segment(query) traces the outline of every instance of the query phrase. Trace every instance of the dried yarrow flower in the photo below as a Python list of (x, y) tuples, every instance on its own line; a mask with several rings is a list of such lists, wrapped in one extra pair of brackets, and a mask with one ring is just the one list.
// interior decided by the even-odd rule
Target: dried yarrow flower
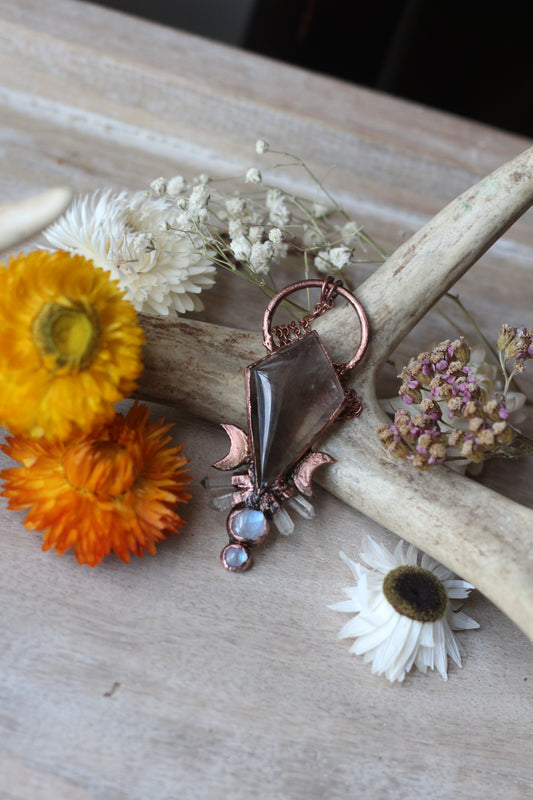
[[(497, 341), (497, 347), (499, 352), (500, 364), (505, 381), (504, 392), (508, 390), (516, 374), (523, 373), (525, 369), (525, 361), (533, 357), (533, 329), (529, 329), (524, 327), (518, 328), (512, 327), (508, 325), (503, 325), (499, 333)], [(513, 367), (510, 374), (507, 370), (507, 360), (513, 360)]]
[[(479, 351), (472, 351), (462, 337), (454, 341), (446, 340), (437, 345), (432, 351), (422, 353), (402, 369), (399, 396), (410, 409), (397, 409), (392, 423), (378, 426), (377, 435), (382, 444), (394, 457), (409, 461), (416, 469), (423, 470), (434, 464), (453, 459), (465, 459), (469, 462), (480, 462), (495, 455), (514, 455), (509, 446), (513, 443), (515, 432), (508, 422), (509, 414), (523, 403), (524, 397), (509, 391), (510, 378), (506, 380), (504, 390), (498, 392), (495, 381), (496, 368), (490, 368), (479, 357)], [(532, 357), (531, 337), (526, 329), (513, 329), (504, 325), (497, 343), (505, 358), (522, 359)]]

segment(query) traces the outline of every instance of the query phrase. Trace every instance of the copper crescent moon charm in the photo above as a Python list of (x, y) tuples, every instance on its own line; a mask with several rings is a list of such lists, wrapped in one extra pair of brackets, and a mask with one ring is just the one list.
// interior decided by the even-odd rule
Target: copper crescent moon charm
[(311, 486), (312, 476), (315, 470), (322, 465), (335, 463), (335, 459), (327, 453), (319, 452), (311, 452), (301, 460), (297, 465), (292, 475), (292, 479), (297, 489), (303, 494), (309, 496), (313, 494)]
[(213, 464), (213, 467), (222, 470), (232, 470), (238, 467), (246, 461), (249, 455), (248, 436), (246, 432), (236, 425), (228, 424), (221, 424), (221, 426), (226, 432), (230, 439), (230, 449), (227, 455), (222, 459)]

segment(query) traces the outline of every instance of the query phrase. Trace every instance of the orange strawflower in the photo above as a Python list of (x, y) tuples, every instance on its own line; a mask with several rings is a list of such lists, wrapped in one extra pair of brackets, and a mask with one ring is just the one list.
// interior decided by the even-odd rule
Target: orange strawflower
[(185, 488), (191, 477), (183, 468), (188, 463), (179, 446), (170, 446), (169, 426), (160, 420), (150, 424), (148, 408), (135, 403), (125, 417), (117, 413), (113, 421), (87, 434), (78, 434), (67, 442), (32, 438), (28, 436), (11, 436), (3, 447), (5, 452), (23, 466), (3, 470), (1, 477), (6, 481), (2, 495), (10, 498), (9, 509), (29, 509), (24, 523), (29, 530), (44, 530), (43, 551), (55, 547), (59, 555), (72, 547), (78, 562), (94, 566), (113, 550), (126, 563), (131, 553), (142, 557), (145, 550), (154, 555), (157, 543), (178, 530), (184, 523), (175, 510), (176, 505), (191, 498)]
[(37, 251), (11, 258), (7, 266), (0, 264), (0, 424), (9, 427), (12, 433), (41, 437), (66, 439), (78, 430), (86, 431), (111, 420), (114, 415), (114, 403), (131, 394), (142, 369), (141, 348), (144, 337), (133, 307), (105, 271), (95, 268), (90, 260), (63, 252)]

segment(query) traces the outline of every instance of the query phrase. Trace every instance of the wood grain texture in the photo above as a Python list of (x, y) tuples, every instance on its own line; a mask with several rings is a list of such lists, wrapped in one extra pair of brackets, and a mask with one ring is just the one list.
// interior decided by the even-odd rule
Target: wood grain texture
[[(225, 542), (224, 519), (208, 509), (199, 481), (227, 446), (224, 431), (175, 409), (154, 406), (154, 413), (176, 422), (176, 441), (185, 441), (195, 480), (184, 532), (162, 544), (157, 555), (125, 565), (113, 558), (94, 570), (79, 567), (70, 555), (42, 554), (38, 535), (25, 532), (22, 514), (2, 510), (2, 644), (0, 655), (0, 796), (9, 800), (190, 800), (273, 798), (340, 800), (366, 795), (381, 798), (528, 798), (532, 790), (531, 644), (481, 593), (474, 593), (466, 610), (481, 623), (481, 630), (459, 635), (468, 652), (463, 670), (450, 668), (449, 681), (414, 674), (398, 687), (372, 676), (369, 667), (348, 653), (349, 644), (335, 639), (345, 617), (327, 609), (351, 580), (337, 551), (356, 557), (364, 534), (391, 545), (396, 537), (318, 488), (316, 520), (300, 522), (290, 539), (275, 539), (258, 555), (254, 569), (241, 577), (227, 574), (218, 565), (218, 553)], [(252, 146), (257, 136), (304, 157), (377, 239), (392, 249), (458, 193), (529, 145), (523, 139), (72, 0), (22, 0), (17, 4), (0, 0), (0, 129), (2, 202), (61, 184), (83, 192), (105, 185), (139, 188), (158, 175), (208, 173), (236, 175), (256, 161)], [(529, 213), (457, 284), (462, 298), (492, 336), (501, 322), (531, 325), (533, 233)], [(486, 485), (530, 506), (531, 465), (492, 464), (482, 479)], [(438, 315), (428, 315), (399, 347), (400, 360), (451, 332)], [(206, 320), (234, 325), (234, 284), (223, 278), (206, 298)], [(264, 300), (242, 291), (238, 323), (258, 332)], [(285, 181), (303, 192), (311, 188), (296, 174)], [(383, 387), (391, 386), (392, 369), (382, 377)]]

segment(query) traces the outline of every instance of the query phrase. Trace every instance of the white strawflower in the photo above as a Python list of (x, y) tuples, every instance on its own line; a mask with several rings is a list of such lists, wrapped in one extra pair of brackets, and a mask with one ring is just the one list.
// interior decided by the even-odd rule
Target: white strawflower
[(422, 554), (418, 565), (419, 551), (413, 546), (400, 541), (393, 554), (367, 536), (360, 556), (367, 566), (352, 561), (343, 553), (339, 554), (351, 570), (356, 581), (356, 586), (343, 589), (350, 599), (329, 606), (334, 610), (356, 614), (342, 627), (339, 638), (355, 638), (349, 652), (364, 656), (365, 662), (372, 662), (372, 672), (379, 675), (383, 674), (391, 681), (402, 681), (413, 666), (424, 673), (429, 669), (437, 669), (446, 681), (448, 656), (459, 668), (464, 651), (452, 631), (478, 628), (479, 624), (460, 611), (454, 610), (473, 588), (471, 584), (456, 578), (451, 571), (426, 554)]
[(269, 146), (267, 142), (259, 138), (256, 142), (255, 146), (255, 150), (257, 154), (263, 154), (269, 150)]
[(246, 173), (245, 178), (245, 182), (253, 184), (260, 184), (262, 180), (261, 172), (256, 168), (250, 168)]
[(212, 286), (215, 269), (201, 252), (202, 244), (192, 231), (180, 236), (163, 223), (174, 223), (175, 208), (166, 199), (149, 197), (145, 192), (123, 192), (116, 194), (109, 190), (104, 192), (77, 198), (64, 215), (43, 233), (53, 247), (82, 255), (92, 260), (97, 267), (107, 270), (118, 281), (127, 298), (139, 312), (167, 315), (173, 310), (179, 313), (200, 310), (203, 306), (197, 295), (205, 288)]

